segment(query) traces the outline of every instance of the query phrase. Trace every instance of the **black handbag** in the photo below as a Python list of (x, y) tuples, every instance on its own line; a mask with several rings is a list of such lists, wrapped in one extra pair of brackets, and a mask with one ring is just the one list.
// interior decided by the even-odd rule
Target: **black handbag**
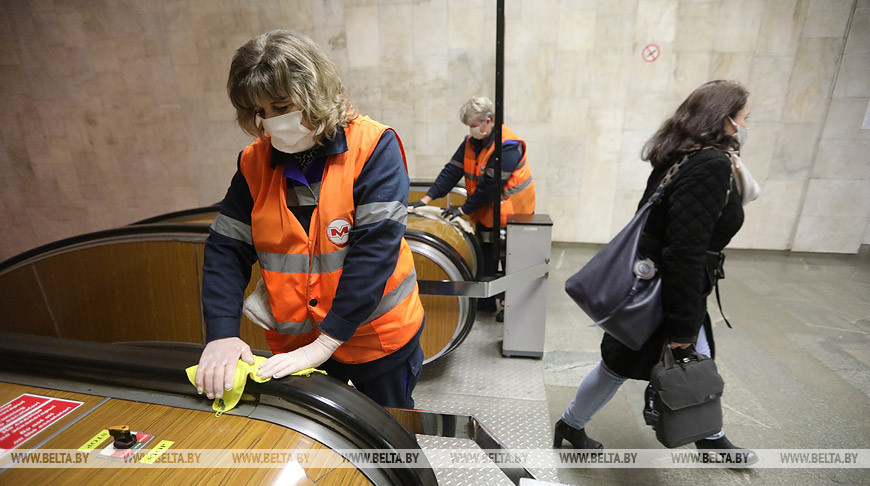
[(638, 246), (652, 206), (662, 197), (664, 189), (688, 157), (688, 155), (672, 166), (647, 202), (638, 210), (631, 221), (577, 273), (566, 281), (565, 290), (587, 315), (595, 321), (593, 326), (600, 326), (610, 335), (632, 350), (639, 350), (662, 322), (661, 279), (654, 262), (638, 253)]
[(657, 439), (665, 446), (671, 448), (678, 447), (714, 435), (722, 429), (722, 413), (720, 400), (724, 389), (724, 383), (713, 360), (696, 352), (692, 347), (689, 356), (676, 361), (670, 346), (665, 344), (660, 362), (653, 367), (645, 396), (644, 418), (647, 425), (651, 425), (655, 430)]

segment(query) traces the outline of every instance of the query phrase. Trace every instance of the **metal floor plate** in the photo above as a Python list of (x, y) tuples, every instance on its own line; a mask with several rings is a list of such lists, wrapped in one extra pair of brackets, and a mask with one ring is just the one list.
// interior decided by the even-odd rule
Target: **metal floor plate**
[[(422, 377), (414, 391), (415, 407), (432, 412), (473, 415), (508, 449), (527, 449), (550, 448), (552, 440), (544, 385), (543, 362), (539, 359), (501, 357), (501, 342), (503, 326), (487, 314), (476, 322), (467, 339), (451, 354), (424, 367)], [(458, 485), (513, 484), (492, 464), (500, 482), (489, 480), (490, 469), (459, 469), (435, 470), (440, 484)], [(418, 439), (423, 449), (443, 448), (472, 449), (477, 448), (473, 441), (465, 439), (442, 438), (420, 435)], [(542, 481), (558, 481), (556, 470), (530, 469), (530, 472)]]

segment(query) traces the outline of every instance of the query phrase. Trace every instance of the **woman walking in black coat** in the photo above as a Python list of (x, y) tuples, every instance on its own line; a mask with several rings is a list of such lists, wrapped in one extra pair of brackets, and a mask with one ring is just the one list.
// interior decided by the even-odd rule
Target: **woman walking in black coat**
[[(593, 415), (607, 403), (626, 379), (649, 380), (651, 368), (659, 360), (663, 345), (669, 343), (678, 358), (693, 345), (699, 353), (714, 357), (715, 351), (710, 319), (706, 311), (706, 297), (711, 292), (720, 253), (743, 224), (742, 204), (757, 197), (758, 187), (740, 162), (737, 154), (746, 137), (748, 91), (738, 83), (726, 81), (712, 81), (697, 88), (644, 146), (642, 157), (653, 165), (640, 206), (652, 195), (671, 166), (688, 156), (666, 188), (662, 199), (652, 207), (640, 246), (641, 254), (651, 257), (660, 269), (663, 293), (664, 318), (661, 326), (639, 351), (633, 351), (606, 333), (601, 344), (602, 360), (580, 385), (576, 396), (555, 427), (554, 447), (560, 447), (564, 438), (575, 448), (600, 449), (603, 445), (585, 435), (584, 428)], [(696, 443), (698, 449), (738, 450), (721, 432)], [(741, 450), (751, 462), (757, 459), (752, 451)]]

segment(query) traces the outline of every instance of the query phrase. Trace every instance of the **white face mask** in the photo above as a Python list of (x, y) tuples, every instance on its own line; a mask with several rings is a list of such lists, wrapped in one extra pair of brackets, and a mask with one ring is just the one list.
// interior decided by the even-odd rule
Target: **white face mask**
[(736, 129), (737, 130), (734, 136), (736, 136), (739, 145), (741, 149), (742, 149), (748, 138), (748, 128), (742, 126), (737, 124), (733, 119), (729, 117), (729, 120)]
[(265, 119), (261, 118), (262, 125), (266, 133), (270, 137), (272, 146), (277, 150), (285, 153), (292, 154), (307, 150), (315, 145), (313, 130), (307, 128), (301, 124), (302, 118), (302, 111), (295, 111), (278, 116)]
[(470, 133), (473, 138), (481, 140), (485, 138), (486, 136), (485, 128), (487, 123), (485, 121), (480, 123), (477, 127), (470, 127)]

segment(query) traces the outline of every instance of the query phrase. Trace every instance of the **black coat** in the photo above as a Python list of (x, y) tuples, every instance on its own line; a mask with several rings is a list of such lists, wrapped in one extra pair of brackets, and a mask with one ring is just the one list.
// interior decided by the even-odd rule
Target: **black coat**
[[(712, 332), (706, 312), (706, 299), (713, 287), (707, 263), (707, 251), (720, 252), (741, 227), (744, 217), (741, 198), (731, 177), (731, 161), (725, 152), (712, 147), (696, 152), (684, 163), (665, 190), (664, 195), (651, 209), (641, 246), (641, 252), (655, 261), (661, 273), (664, 316), (662, 325), (639, 351), (633, 351), (605, 333), (601, 345), (602, 357), (608, 368), (625, 377), (648, 380), (651, 368), (659, 359), (663, 345), (667, 342), (695, 342), (701, 325), (705, 325), (706, 333), (712, 352), (714, 348)], [(639, 207), (650, 197), (672, 163), (653, 169)]]

